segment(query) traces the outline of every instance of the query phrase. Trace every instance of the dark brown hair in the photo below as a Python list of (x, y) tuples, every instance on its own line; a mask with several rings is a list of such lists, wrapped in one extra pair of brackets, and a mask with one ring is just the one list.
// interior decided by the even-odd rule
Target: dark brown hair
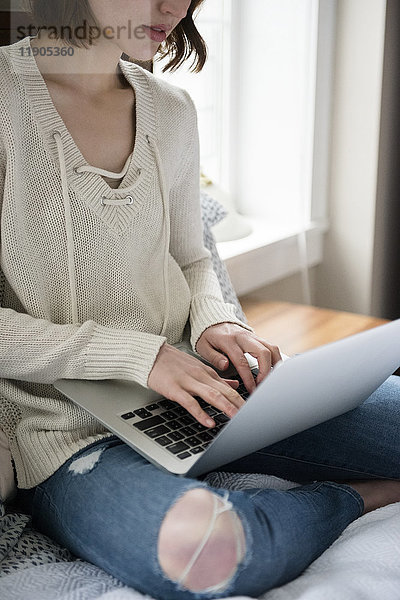
[(197, 73), (201, 71), (207, 59), (207, 47), (205, 42), (198, 31), (193, 20), (193, 13), (200, 8), (205, 0), (192, 0), (186, 16), (170, 34), (162, 45), (157, 55), (156, 60), (161, 60), (168, 55), (172, 56), (171, 60), (163, 67), (162, 72), (169, 70), (172, 72), (176, 70), (194, 53), (195, 57), (192, 63), (191, 70)]
[[(68, 45), (88, 48), (88, 40), (75, 37), (73, 32), (84, 23), (93, 26), (97, 25), (94, 15), (87, 0), (25, 0), (26, 8), (33, 18), (33, 23), (38, 30), (49, 27), (56, 28), (59, 37), (65, 41)], [(197, 29), (193, 20), (193, 13), (202, 5), (205, 0), (192, 0), (186, 15), (161, 45), (155, 59), (158, 61), (170, 55), (172, 59), (163, 67), (162, 72), (175, 71), (194, 53), (195, 57), (191, 65), (191, 71), (198, 73), (202, 70), (207, 58), (207, 46)], [(66, 38), (63, 31), (69, 27), (70, 35)]]

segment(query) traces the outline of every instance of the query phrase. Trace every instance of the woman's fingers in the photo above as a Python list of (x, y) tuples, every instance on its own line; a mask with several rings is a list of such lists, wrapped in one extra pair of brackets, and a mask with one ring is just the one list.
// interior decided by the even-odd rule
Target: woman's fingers
[(191, 394), (180, 387), (171, 398), (181, 406), (187, 410), (195, 419), (203, 425), (207, 427), (215, 427), (215, 421), (201, 408), (199, 404)]
[[(245, 386), (249, 393), (251, 393), (255, 390), (256, 386), (251, 369), (245, 356), (244, 357), (244, 352), (250, 352), (254, 357), (254, 353), (250, 350), (243, 350), (237, 345), (231, 348), (230, 355), (230, 359), (237, 371)], [(255, 356), (258, 359), (258, 356)]]
[(210, 386), (205, 384), (196, 385), (197, 391), (195, 395), (200, 397), (212, 406), (218, 409), (223, 411), (231, 419), (238, 411), (238, 407), (225, 395), (223, 391)]
[(218, 382), (202, 383), (195, 379), (192, 380), (182, 387), (171, 394), (171, 398), (185, 408), (194, 418), (207, 427), (213, 427), (215, 422), (201, 407), (195, 398), (196, 397), (200, 398), (212, 406), (224, 412), (230, 419), (236, 414), (244, 401), (231, 387), (223, 382)]
[(236, 369), (246, 388), (250, 393), (253, 392), (256, 386), (251, 369), (244, 353), (248, 353), (257, 359), (259, 367), (259, 373), (256, 380), (258, 384), (270, 373), (271, 367), (281, 360), (280, 352), (278, 347), (268, 343), (261, 338), (237, 324), (233, 323), (225, 322), (210, 327), (204, 331), (197, 342), (196, 347), (199, 353), (212, 364), (216, 365), (219, 359), (224, 356), (228, 357)]
[(266, 348), (267, 352), (263, 359), (261, 354), (261, 359), (252, 352), (248, 352), (257, 359), (259, 366), (259, 372), (257, 376), (256, 381), (257, 385), (270, 373), (271, 367), (278, 363), (278, 362), (282, 360), (281, 354), (279, 349), (277, 346), (270, 344), (259, 338), (258, 337), (258, 341)]
[[(268, 344), (264, 340), (254, 337), (247, 336), (242, 338), (239, 335), (237, 341), (230, 349), (229, 356), (249, 393), (253, 392), (258, 384), (269, 374), (272, 366), (281, 360), (280, 352), (278, 347)], [(244, 353), (248, 353), (258, 360), (259, 373), (255, 382), (252, 372)]]
[(199, 384), (196, 380), (193, 387), (197, 391), (190, 393), (182, 388), (174, 394), (174, 400), (184, 408), (199, 422), (207, 427), (214, 427), (216, 423), (212, 417), (205, 412), (194, 397), (200, 398), (212, 406), (224, 412), (230, 419), (236, 415), (238, 408), (221, 392), (216, 389), (205, 384)]
[(196, 358), (189, 356), (165, 343), (161, 348), (148, 378), (149, 387), (169, 399), (182, 405), (195, 418), (207, 427), (214, 426), (214, 422), (200, 406), (195, 397), (199, 397), (209, 404), (223, 411), (227, 416), (232, 417), (244, 402), (236, 390), (238, 382), (232, 379), (224, 380), (218, 375), (212, 367), (204, 364)]
[(243, 405), (244, 401), (240, 395), (236, 391), (239, 386), (239, 381), (235, 379), (228, 379), (222, 378), (212, 369), (210, 369), (209, 374), (215, 381), (219, 390), (221, 385), (223, 386), (222, 391), (235, 406), (239, 408)]
[(226, 384), (227, 384), (231, 387), (232, 387), (236, 390), (239, 386), (239, 381), (236, 379), (225, 379), (225, 378), (221, 380)]

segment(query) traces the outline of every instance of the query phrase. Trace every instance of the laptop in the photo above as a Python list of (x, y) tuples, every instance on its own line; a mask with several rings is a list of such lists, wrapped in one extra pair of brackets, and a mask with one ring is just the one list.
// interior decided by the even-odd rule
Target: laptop
[[(87, 411), (118, 437), (159, 468), (178, 475), (198, 476), (355, 408), (382, 384), (400, 366), (400, 319), (280, 361), (249, 396), (241, 382), (239, 391), (247, 401), (232, 419), (200, 399), (201, 406), (211, 415), (217, 424), (216, 428), (206, 428), (193, 418), (183, 407), (136, 383), (123, 380), (91, 380), (59, 379), (52, 385), (75, 404)], [(184, 341), (174, 346), (210, 364), (191, 351), (189, 344)], [(217, 373), (222, 377), (239, 377), (231, 365), (227, 371)], [(258, 372), (255, 365), (250, 368), (255, 378)]]

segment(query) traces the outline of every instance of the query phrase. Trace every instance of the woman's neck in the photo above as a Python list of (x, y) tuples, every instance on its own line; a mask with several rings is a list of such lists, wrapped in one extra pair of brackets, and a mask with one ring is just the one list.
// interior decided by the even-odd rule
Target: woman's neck
[[(59, 84), (67, 86), (82, 95), (97, 97), (101, 94), (106, 94), (123, 88), (118, 63), (122, 53), (120, 48), (111, 41), (101, 40), (95, 45), (89, 45), (88, 49), (68, 46), (60, 39), (50, 39), (46, 33), (31, 39), (31, 47), (36, 48), (44, 47), (53, 49), (53, 53), (46, 52), (42, 54), (38, 53), (35, 57), (38, 67), (44, 78)], [(54, 47), (63, 48), (73, 48), (73, 54), (55, 55)]]

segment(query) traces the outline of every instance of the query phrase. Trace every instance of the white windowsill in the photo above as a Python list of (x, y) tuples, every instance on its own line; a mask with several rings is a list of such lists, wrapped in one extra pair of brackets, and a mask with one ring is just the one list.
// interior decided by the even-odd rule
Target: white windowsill
[[(302, 267), (302, 263), (299, 242), (300, 229), (298, 225), (289, 225), (282, 223), (273, 223), (260, 219), (250, 219), (253, 226), (253, 232), (248, 236), (239, 240), (224, 242), (217, 242), (217, 248), (220, 256), (226, 266), (234, 288), (238, 296), (243, 295), (263, 286), (287, 277), (300, 271)], [(319, 223), (311, 222), (306, 229), (307, 251), (307, 264), (309, 268), (322, 262), (323, 254), (323, 236), (328, 227), (327, 223)]]

